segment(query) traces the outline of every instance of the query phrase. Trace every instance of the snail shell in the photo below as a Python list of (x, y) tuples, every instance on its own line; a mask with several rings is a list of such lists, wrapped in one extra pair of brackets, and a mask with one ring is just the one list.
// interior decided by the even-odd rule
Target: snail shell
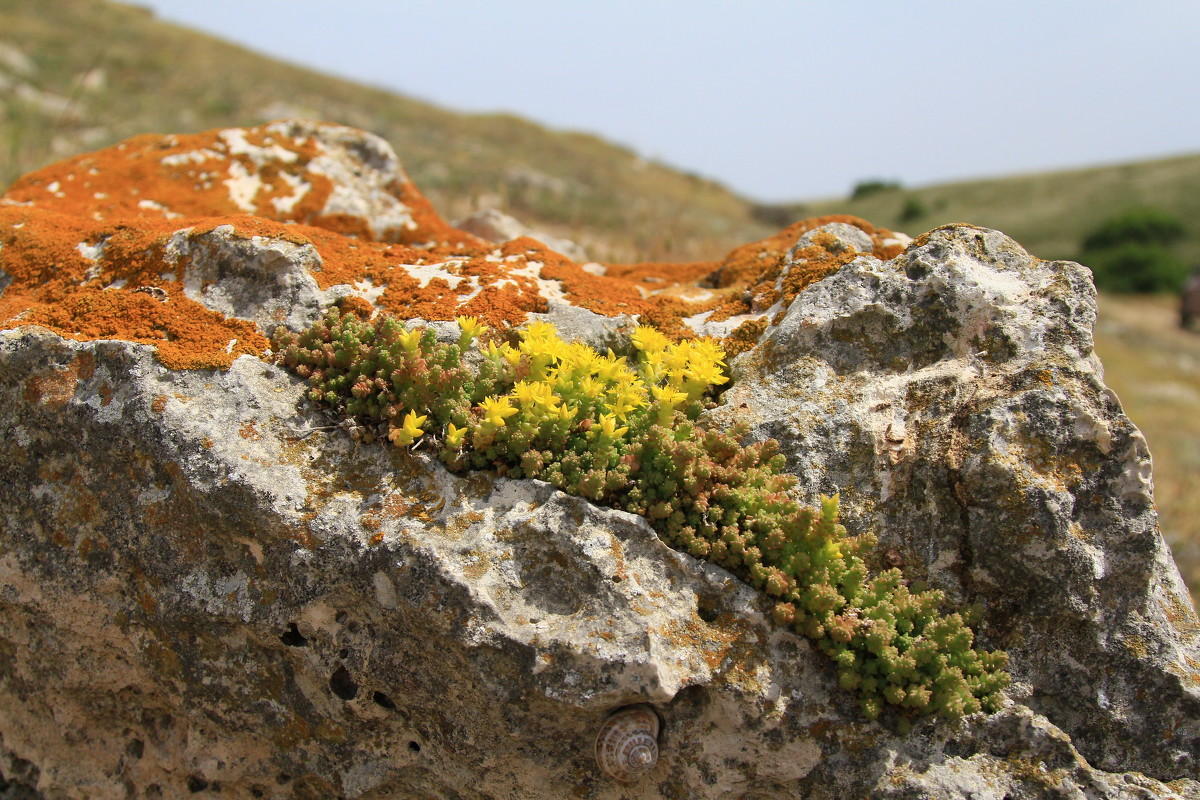
[(652, 707), (643, 704), (623, 708), (609, 717), (599, 731), (595, 744), (595, 753), (597, 762), (603, 772), (620, 782), (633, 783), (655, 766), (658, 756), (659, 719)]

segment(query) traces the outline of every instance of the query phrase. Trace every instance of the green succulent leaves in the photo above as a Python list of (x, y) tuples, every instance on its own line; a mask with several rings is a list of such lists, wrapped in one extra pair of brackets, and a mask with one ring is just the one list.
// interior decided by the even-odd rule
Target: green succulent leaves
[(911, 590), (895, 568), (871, 576), (862, 557), (873, 543), (870, 536), (849, 537), (837, 520), (837, 497), (823, 498), (820, 510), (803, 507), (790, 493), (795, 484), (775, 441), (745, 443), (747, 428), (719, 429), (700, 419), (716, 387), (726, 383), (723, 350), (709, 339), (672, 342), (656, 329), (640, 325), (630, 337), (631, 356), (604, 355), (584, 344), (564, 342), (550, 323), (535, 322), (506, 336), (461, 316), (457, 343), (439, 342), (432, 329), (412, 329), (386, 315), (367, 320), (335, 309), (299, 336), (280, 327), (273, 340), (277, 361), (310, 382), (310, 400), (356, 422), (352, 432), (365, 442), (384, 437), (398, 447), (431, 446), (450, 470), (484, 469), (515, 478), (538, 478), (570, 494), (643, 516), (668, 545), (721, 566), (774, 599), (773, 620), (809, 638), (834, 661), (840, 687), (857, 692), (864, 715), (874, 719), (889, 704), (906, 714), (933, 713), (952, 718), (998, 708), (1009, 681), (1005, 653), (976, 649), (972, 631), (960, 613), (941, 614), (942, 592)]

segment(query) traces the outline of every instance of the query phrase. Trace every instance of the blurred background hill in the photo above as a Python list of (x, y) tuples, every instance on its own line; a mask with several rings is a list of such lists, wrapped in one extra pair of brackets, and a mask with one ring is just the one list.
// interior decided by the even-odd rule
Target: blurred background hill
[(1200, 586), (1200, 336), (1179, 329), (1175, 294), (1187, 273), (1200, 265), (1200, 154), (1098, 167), (913, 187), (885, 177), (865, 176), (842, 197), (769, 204), (741, 196), (711, 179), (681, 171), (591, 134), (553, 130), (511, 114), (460, 114), (429, 103), (288, 64), (163, 20), (143, 7), (100, 0), (0, 0), (0, 188), (31, 170), (70, 155), (107, 146), (135, 134), (198, 131), (300, 115), (369, 129), (394, 145), (409, 175), (451, 221), (485, 208), (498, 208), (537, 229), (577, 241), (598, 261), (712, 260), (738, 244), (765, 237), (800, 218), (845, 212), (914, 235), (945, 223), (964, 222), (1003, 230), (1040, 258), (1079, 260), (1096, 270), (1103, 297), (1096, 341), (1110, 383), (1151, 444), (1162, 527), (1193, 590)]

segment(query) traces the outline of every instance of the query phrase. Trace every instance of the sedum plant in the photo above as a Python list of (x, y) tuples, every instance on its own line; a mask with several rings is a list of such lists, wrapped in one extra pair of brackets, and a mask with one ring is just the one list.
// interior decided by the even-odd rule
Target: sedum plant
[(791, 495), (795, 483), (774, 440), (746, 444), (747, 426), (721, 430), (700, 419), (716, 388), (727, 382), (722, 348), (710, 339), (672, 341), (654, 328), (639, 325), (631, 334), (631, 356), (601, 353), (584, 344), (564, 342), (550, 323), (535, 322), (506, 336), (469, 317), (457, 318), (461, 333), (456, 344), (439, 342), (431, 329), (413, 328), (383, 315), (370, 320), (334, 309), (299, 336), (280, 327), (273, 340), (277, 361), (308, 380), (310, 400), (356, 422), (354, 433), (366, 442), (382, 437), (401, 447), (432, 446), (450, 470), (484, 469), (515, 478), (536, 478), (597, 503), (643, 515), (667, 544), (723, 567), (773, 599), (773, 619), (810, 639), (834, 661), (840, 686), (858, 693), (863, 714), (874, 719), (890, 704), (909, 716), (927, 712), (952, 718), (998, 708), (1008, 681), (1005, 654), (975, 648), (973, 633), (961, 613), (941, 613), (942, 592), (911, 590), (895, 568), (871, 576), (862, 557), (873, 543), (870, 536), (849, 537), (837, 520), (838, 497), (822, 498), (820, 509), (805, 508)]

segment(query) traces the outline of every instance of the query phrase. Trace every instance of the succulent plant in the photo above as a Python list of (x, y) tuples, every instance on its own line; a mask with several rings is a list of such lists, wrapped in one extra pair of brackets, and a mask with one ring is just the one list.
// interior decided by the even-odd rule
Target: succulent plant
[[(704, 422), (700, 412), (715, 404), (714, 389), (727, 382), (723, 349), (709, 339), (675, 341), (649, 326), (637, 326), (630, 338), (631, 355), (603, 354), (582, 343), (565, 343), (550, 324), (538, 321), (513, 332), (490, 331), (474, 318), (460, 317), (457, 344), (440, 343), (430, 329), (412, 329), (385, 315), (368, 319), (334, 309), (299, 336), (280, 327), (273, 340), (277, 361), (310, 381), (309, 399), (355, 421), (353, 429), (365, 442), (385, 437), (396, 446), (433, 446), (450, 470), (485, 469), (515, 478), (539, 478), (566, 492), (645, 517), (666, 544), (723, 567), (774, 599), (773, 620), (811, 639), (835, 664), (840, 686), (858, 693), (863, 714), (874, 719), (889, 704), (905, 714), (933, 713), (952, 718), (999, 708), (1008, 681), (1005, 653), (977, 649), (972, 631), (961, 613), (943, 613), (941, 591), (912, 591), (895, 568), (871, 576), (863, 557), (874, 541), (868, 534), (850, 538), (838, 520), (838, 497), (822, 498), (820, 509), (805, 508), (791, 494), (796, 482), (774, 440), (747, 443), (745, 425), (723, 431)], [(464, 365), (463, 352), (474, 344), (479, 355)]]

